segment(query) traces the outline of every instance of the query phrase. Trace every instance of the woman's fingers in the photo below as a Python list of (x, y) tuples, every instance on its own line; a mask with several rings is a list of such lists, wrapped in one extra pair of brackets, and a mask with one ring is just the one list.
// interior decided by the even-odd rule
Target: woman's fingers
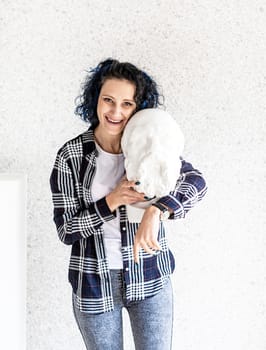
[(120, 205), (127, 204), (131, 204), (136, 202), (143, 201), (144, 196), (145, 195), (134, 190), (135, 181), (129, 181), (124, 177), (123, 177), (120, 182), (118, 186), (113, 190), (113, 193), (117, 199), (117, 201)]
[(151, 255), (153, 255), (155, 254), (154, 250), (151, 249), (145, 242), (141, 244), (135, 242), (133, 251), (134, 255), (134, 260), (138, 265), (139, 263), (139, 252), (141, 248), (143, 248), (145, 252)]
[(130, 188), (134, 188), (135, 184), (135, 181), (129, 181), (126, 179), (122, 178), (123, 187), (124, 186)]
[(150, 248), (148, 244), (145, 242), (144, 241), (141, 245), (141, 246), (144, 250), (146, 253), (153, 255), (155, 254), (154, 250), (151, 249), (153, 248)]
[(154, 241), (150, 241), (148, 244), (148, 246), (152, 248), (153, 249), (157, 250), (161, 250), (161, 246), (159, 245), (158, 241), (152, 240)]
[(147, 254), (153, 255), (157, 254), (155, 250), (160, 251), (161, 249), (161, 247), (157, 241), (151, 241), (149, 242), (135, 242), (133, 251), (134, 255), (134, 260), (138, 265), (139, 261), (139, 252), (142, 247), (143, 249)]
[(135, 181), (129, 181), (124, 177), (123, 177), (117, 187), (116, 187), (106, 196), (106, 200), (109, 207), (112, 212), (117, 209), (120, 205), (124, 205), (131, 204), (145, 200), (144, 199), (144, 194), (138, 192), (134, 190)]
[(139, 264), (139, 251), (141, 247), (140, 244), (139, 244), (135, 242), (133, 249), (133, 251), (134, 259), (135, 263)]
[(136, 202), (143, 201), (144, 199), (144, 193), (140, 193), (135, 190), (134, 188), (135, 182), (133, 181), (125, 181), (122, 186), (127, 191), (125, 192), (126, 196), (130, 199), (130, 204)]

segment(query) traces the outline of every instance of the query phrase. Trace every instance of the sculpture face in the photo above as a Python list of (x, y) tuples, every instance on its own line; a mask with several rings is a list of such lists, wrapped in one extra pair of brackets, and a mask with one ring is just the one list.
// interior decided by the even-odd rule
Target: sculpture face
[(184, 142), (184, 137), (178, 125), (172, 117), (165, 111), (158, 109), (144, 109), (133, 115), (125, 127), (121, 143), (122, 148), (125, 158), (125, 167), (128, 180), (140, 181), (140, 185), (135, 187), (138, 192), (143, 192), (149, 197), (161, 197), (168, 194), (174, 187), (180, 173), (181, 162), (180, 157), (183, 150)]

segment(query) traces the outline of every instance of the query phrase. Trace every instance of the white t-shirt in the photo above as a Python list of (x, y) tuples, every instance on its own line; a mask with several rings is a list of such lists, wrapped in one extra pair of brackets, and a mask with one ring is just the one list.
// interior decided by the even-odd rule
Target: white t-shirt
[[(107, 195), (115, 188), (125, 172), (124, 165), (124, 158), (123, 154), (113, 154), (105, 151), (96, 143), (96, 148), (98, 152), (98, 155), (96, 159), (96, 171), (94, 179), (93, 179), (91, 191), (93, 200), (95, 201)], [(116, 218), (103, 224), (104, 238), (105, 249), (109, 264), (109, 269), (122, 269), (123, 265), (121, 249), (121, 243), (120, 220), (119, 211), (116, 209)]]

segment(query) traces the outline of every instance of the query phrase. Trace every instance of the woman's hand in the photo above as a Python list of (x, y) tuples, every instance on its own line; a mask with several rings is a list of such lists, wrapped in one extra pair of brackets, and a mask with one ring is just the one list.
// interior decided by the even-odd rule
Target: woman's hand
[(131, 204), (141, 201), (145, 201), (143, 192), (142, 194), (134, 190), (134, 186), (136, 185), (134, 181), (128, 181), (124, 176), (122, 179), (115, 189), (110, 193), (106, 197), (106, 201), (109, 207), (112, 212), (122, 205)]
[(145, 211), (138, 230), (137, 231), (135, 236), (135, 240), (133, 249), (134, 255), (134, 261), (139, 264), (139, 250), (142, 248), (149, 254), (155, 255), (155, 250), (162, 250), (157, 240), (158, 233), (159, 229), (160, 217), (160, 210), (154, 206), (149, 206)]

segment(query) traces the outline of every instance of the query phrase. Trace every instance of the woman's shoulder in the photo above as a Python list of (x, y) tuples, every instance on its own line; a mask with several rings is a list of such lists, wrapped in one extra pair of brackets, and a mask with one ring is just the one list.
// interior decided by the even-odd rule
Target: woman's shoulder
[(83, 132), (71, 139), (67, 141), (59, 148), (58, 153), (59, 154), (61, 154), (65, 158), (82, 156), (85, 154), (91, 153), (95, 148), (94, 135), (93, 130), (89, 128), (84, 132)]

